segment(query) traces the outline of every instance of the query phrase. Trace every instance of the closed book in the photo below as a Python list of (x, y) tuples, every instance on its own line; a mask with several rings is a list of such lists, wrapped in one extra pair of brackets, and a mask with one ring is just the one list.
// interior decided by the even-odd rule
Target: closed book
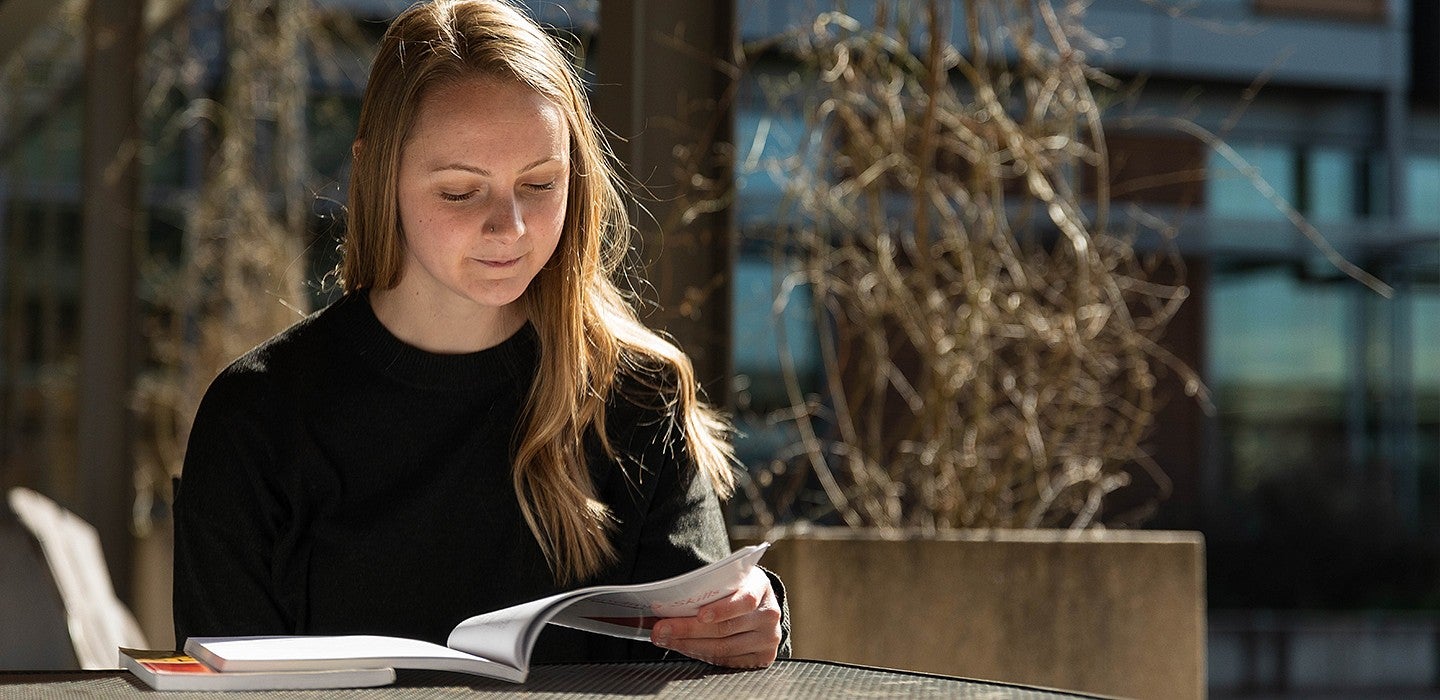
[(319, 670), (219, 672), (187, 654), (171, 651), (119, 648), (120, 665), (153, 689), (167, 691), (279, 690), (306, 689), (330, 689), (384, 686), (395, 682), (395, 671), (391, 668), (342, 668)]

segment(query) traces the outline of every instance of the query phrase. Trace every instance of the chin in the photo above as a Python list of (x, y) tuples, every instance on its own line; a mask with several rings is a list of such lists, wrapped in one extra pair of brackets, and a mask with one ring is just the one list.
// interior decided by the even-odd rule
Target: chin
[(497, 289), (493, 287), (481, 289), (471, 289), (465, 295), (470, 301), (479, 306), (498, 308), (511, 306), (522, 298), (525, 290), (524, 286), (511, 290), (507, 284), (505, 289)]

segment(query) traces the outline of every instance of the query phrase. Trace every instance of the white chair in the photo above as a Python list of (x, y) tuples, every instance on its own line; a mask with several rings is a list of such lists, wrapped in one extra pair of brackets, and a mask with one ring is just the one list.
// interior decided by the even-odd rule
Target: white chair
[(8, 494), (9, 507), (39, 542), (64, 607), (68, 632), (80, 667), (84, 669), (101, 669), (116, 668), (118, 664), (117, 647), (149, 648), (134, 616), (115, 594), (96, 530), (89, 523), (40, 494), (25, 488), (13, 488)]
[(68, 631), (63, 604), (38, 542), (10, 509), (5, 499), (0, 499), (0, 670), (71, 670), (79, 668)]

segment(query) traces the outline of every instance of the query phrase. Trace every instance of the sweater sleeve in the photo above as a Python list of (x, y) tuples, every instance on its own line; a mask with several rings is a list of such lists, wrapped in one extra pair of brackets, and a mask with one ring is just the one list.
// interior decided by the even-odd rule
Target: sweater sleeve
[[(655, 478), (655, 490), (645, 514), (632, 576), (633, 581), (651, 581), (677, 575), (724, 557), (730, 552), (729, 537), (719, 499), (710, 480), (702, 475), (684, 439), (673, 411), (666, 411), (659, 415), (640, 419), (629, 442), (640, 463), (642, 478)], [(783, 583), (774, 573), (766, 570), (782, 613), (779, 657), (790, 656), (790, 618)]]
[(277, 536), (286, 515), (286, 500), (267, 466), (276, 464), (272, 445), (275, 439), (259, 414), (266, 403), (256, 392), (256, 376), (238, 374), (231, 369), (217, 378), (204, 397), (192, 427), (181, 477), (177, 483), (174, 508), (175, 528), (173, 606), (177, 649), (191, 636), (273, 634), (296, 631), (295, 620), (286, 614), (276, 592), (273, 569)]

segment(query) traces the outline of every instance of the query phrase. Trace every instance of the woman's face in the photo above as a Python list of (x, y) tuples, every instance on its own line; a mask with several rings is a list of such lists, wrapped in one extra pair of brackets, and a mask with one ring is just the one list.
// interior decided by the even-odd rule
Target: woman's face
[(565, 217), (569, 176), (569, 136), (563, 114), (554, 104), (521, 83), (484, 78), (472, 78), (435, 87), (422, 97), (410, 137), (402, 149), (398, 179), (398, 202), (405, 247), (402, 277), (395, 291), (447, 316), (501, 313), (500, 318), (520, 311), (513, 305), (556, 250)]

